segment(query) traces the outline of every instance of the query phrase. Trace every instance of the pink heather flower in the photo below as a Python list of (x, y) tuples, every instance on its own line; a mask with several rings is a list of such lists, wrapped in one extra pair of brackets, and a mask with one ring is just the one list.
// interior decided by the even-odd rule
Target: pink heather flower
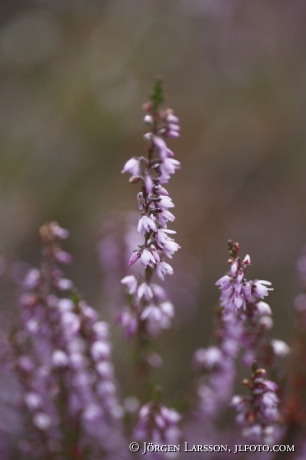
[(140, 163), (139, 159), (134, 158), (130, 158), (125, 164), (121, 172), (123, 173), (128, 172), (132, 175), (135, 176), (139, 176), (140, 174)]
[(159, 252), (157, 250), (152, 244), (150, 247), (150, 250), (157, 264), (158, 263), (159, 263), (161, 259), (160, 258)]
[(157, 219), (161, 226), (166, 228), (167, 226), (167, 222), (169, 221), (173, 222), (175, 220), (175, 216), (170, 212), (166, 209), (165, 209), (157, 215)]
[(153, 293), (152, 288), (146, 283), (144, 282), (138, 287), (137, 294), (138, 299), (144, 298), (149, 301), (150, 300), (153, 298)]
[(168, 263), (164, 262), (161, 262), (157, 264), (156, 271), (157, 276), (162, 280), (166, 279), (165, 278), (165, 275), (172, 275), (173, 273), (173, 269)]
[(58, 308), (60, 312), (68, 311), (72, 311), (73, 310), (75, 306), (72, 300), (70, 299), (64, 298), (62, 298), (58, 300), (57, 304), (57, 308)]
[(62, 291), (67, 290), (71, 290), (73, 286), (73, 284), (71, 280), (62, 278), (57, 281), (57, 288)]
[(145, 215), (139, 219), (139, 220), (137, 228), (137, 231), (143, 236), (147, 233), (151, 231), (155, 231), (157, 230), (156, 225), (153, 219)]
[(68, 356), (64, 351), (60, 350), (55, 350), (52, 355), (52, 362), (55, 367), (64, 367), (68, 365), (69, 360)]
[(174, 241), (168, 240), (163, 246), (162, 250), (167, 257), (172, 258), (173, 254), (181, 247)]
[(163, 160), (167, 157), (168, 152), (167, 151), (167, 146), (165, 142), (162, 138), (157, 136), (153, 136), (153, 141), (156, 148), (158, 149), (159, 153), (160, 159)]
[(150, 175), (146, 175), (145, 178), (144, 182), (146, 191), (148, 195), (152, 194), (153, 189), (154, 185), (154, 183), (152, 177)]
[(118, 316), (117, 321), (120, 322), (123, 328), (126, 337), (129, 338), (133, 336), (137, 330), (138, 326), (138, 321), (136, 317), (130, 312), (128, 311), (124, 311)]
[(159, 285), (152, 283), (151, 286), (154, 295), (159, 301), (163, 301), (167, 299), (166, 291)]
[(271, 345), (273, 349), (273, 351), (275, 355), (283, 357), (288, 355), (290, 351), (290, 349), (288, 345), (285, 342), (281, 340), (271, 340)]
[(57, 222), (51, 222), (49, 225), (49, 229), (52, 235), (60, 239), (66, 239), (69, 235), (69, 231), (59, 226)]
[(29, 373), (33, 371), (35, 365), (31, 357), (27, 356), (22, 356), (18, 358), (18, 364), (22, 371)]
[(158, 202), (157, 201), (157, 206), (162, 210), (164, 210), (168, 208), (171, 208), (175, 206), (170, 197), (166, 196), (160, 196), (160, 198)]
[(151, 251), (147, 249), (144, 249), (141, 254), (141, 261), (142, 265), (146, 268), (148, 266), (153, 267), (156, 263), (156, 261)]
[(151, 125), (153, 123), (153, 119), (151, 115), (145, 115), (144, 120), (145, 123)]
[(167, 301), (160, 303), (160, 307), (163, 313), (169, 318), (173, 318), (174, 316), (174, 308), (172, 303), (168, 301)]
[(232, 281), (232, 277), (228, 275), (225, 275), (216, 282), (215, 285), (220, 286), (220, 288), (222, 291), (226, 291), (231, 285)]
[(91, 352), (92, 358), (96, 361), (98, 361), (102, 359), (106, 359), (110, 358), (111, 350), (109, 343), (108, 343), (104, 341), (96, 341), (92, 344), (91, 348)]
[(155, 238), (159, 246), (161, 246), (167, 242), (167, 241), (172, 240), (168, 235), (169, 234), (175, 234), (176, 232), (172, 230), (161, 228), (159, 229), (158, 229), (155, 235)]
[(39, 270), (34, 268), (30, 270), (29, 270), (23, 282), (23, 287), (30, 290), (36, 288), (38, 285), (41, 279), (41, 275)]
[(244, 258), (242, 263), (245, 265), (249, 265), (251, 264), (251, 260), (249, 255), (246, 255), (245, 258)]
[(66, 264), (68, 265), (72, 263), (73, 259), (71, 255), (65, 251), (61, 250), (56, 250), (55, 252), (55, 256), (56, 260), (64, 264)]
[(215, 346), (212, 346), (206, 349), (198, 349), (195, 354), (194, 357), (195, 364), (198, 366), (204, 366), (207, 370), (211, 370), (215, 365), (219, 365), (222, 361), (224, 358), (224, 356), (222, 352), (219, 348)]
[(246, 283), (242, 288), (243, 294), (246, 300), (246, 301), (250, 302), (251, 301), (252, 293), (252, 287), (251, 283), (247, 282)]
[(169, 302), (164, 302), (158, 306), (156, 305), (150, 305), (146, 307), (143, 311), (141, 315), (141, 319), (147, 321), (147, 328), (152, 336), (154, 336), (159, 333), (160, 329), (168, 329), (171, 324), (170, 320), (174, 315), (173, 305)]
[(174, 114), (171, 114), (167, 115), (167, 122), (172, 123), (179, 123), (179, 118), (173, 115)]
[(270, 306), (266, 303), (266, 302), (260, 301), (256, 303), (256, 307), (259, 314), (260, 315), (262, 316), (267, 315), (269, 316), (272, 315), (272, 311)]
[(171, 131), (168, 131), (164, 134), (168, 137), (173, 138), (178, 138), (180, 135), (178, 131), (174, 130), (169, 130)]
[(42, 400), (41, 396), (37, 393), (33, 392), (29, 392), (24, 395), (24, 400), (29, 410), (36, 410), (40, 407), (42, 406)]
[(134, 264), (140, 257), (140, 255), (139, 251), (134, 251), (132, 254), (131, 259), (130, 257), (129, 263), (128, 265), (130, 266)]
[(67, 311), (68, 312), (64, 312), (61, 316), (61, 321), (64, 328), (67, 334), (72, 335), (74, 335), (79, 331), (80, 327), (80, 321), (79, 316), (71, 312)]
[(231, 265), (230, 272), (231, 270), (231, 275), (234, 276), (236, 275), (238, 269), (239, 263), (238, 265), (238, 261), (234, 261)]
[(179, 125), (178, 124), (170, 123), (168, 126), (169, 130), (174, 131), (180, 131), (181, 129)]
[(92, 328), (94, 332), (95, 336), (95, 338), (100, 340), (102, 339), (104, 340), (109, 338), (109, 326), (106, 322), (102, 321), (97, 321), (93, 324)]
[(149, 305), (151, 306), (146, 307), (144, 311), (143, 311), (141, 315), (141, 319), (147, 319), (149, 318), (156, 322), (158, 322), (161, 320), (162, 316), (162, 312), (160, 308), (154, 305)]
[(155, 186), (154, 190), (157, 195), (162, 195), (169, 196), (169, 194), (167, 190), (163, 187), (160, 185), (156, 186)]
[(136, 292), (138, 284), (138, 282), (135, 276), (132, 275), (124, 277), (121, 281), (121, 283), (127, 286), (129, 294), (133, 294)]
[(33, 422), (35, 426), (39, 429), (43, 431), (47, 430), (51, 427), (52, 423), (51, 417), (47, 414), (43, 412), (38, 412), (34, 415), (33, 420)]
[(253, 283), (253, 287), (254, 295), (259, 298), (264, 298), (262, 297), (268, 296), (268, 292), (269, 290), (273, 290), (273, 288), (269, 288), (266, 286), (271, 286), (272, 283), (268, 281), (262, 280), (255, 280)]
[(258, 323), (263, 329), (268, 330), (272, 328), (273, 326), (273, 319), (269, 316), (262, 316), (261, 318), (260, 316)]
[(171, 158), (165, 158), (161, 164), (160, 166), (161, 176), (161, 182), (162, 184), (167, 183), (170, 178), (170, 175), (175, 173), (176, 170), (180, 169), (181, 164), (178, 160)]

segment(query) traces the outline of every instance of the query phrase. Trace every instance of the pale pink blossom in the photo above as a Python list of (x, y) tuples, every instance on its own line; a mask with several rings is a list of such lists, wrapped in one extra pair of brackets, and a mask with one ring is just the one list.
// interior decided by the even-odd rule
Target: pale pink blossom
[(131, 275), (124, 277), (121, 281), (121, 283), (127, 286), (129, 294), (134, 294), (136, 291), (138, 284), (138, 282), (135, 276)]
[(125, 164), (121, 172), (123, 173), (127, 172), (133, 175), (134, 176), (139, 176), (140, 174), (140, 163), (139, 159), (134, 158), (130, 158)]
[(165, 275), (172, 275), (173, 273), (173, 268), (168, 263), (164, 262), (161, 262), (157, 264), (156, 271), (157, 276), (162, 280), (166, 279), (165, 278)]
[(141, 217), (140, 217), (137, 228), (137, 230), (140, 234), (144, 236), (147, 233), (151, 231), (155, 231), (157, 230), (156, 225), (153, 219), (152, 218), (145, 215)]

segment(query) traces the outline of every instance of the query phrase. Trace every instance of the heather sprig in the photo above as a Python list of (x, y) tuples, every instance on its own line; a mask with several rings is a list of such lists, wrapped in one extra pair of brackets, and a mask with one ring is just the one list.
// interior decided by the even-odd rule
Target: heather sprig
[[(173, 269), (169, 263), (165, 261), (165, 257), (171, 258), (179, 248), (173, 237), (176, 232), (167, 228), (168, 222), (174, 222), (175, 216), (168, 210), (173, 208), (174, 204), (164, 186), (179, 167), (180, 163), (174, 158), (174, 154), (167, 146), (165, 139), (179, 136), (179, 120), (173, 113), (172, 109), (162, 109), (161, 105), (164, 99), (164, 93), (161, 81), (157, 80), (153, 86), (150, 95), (150, 100), (143, 106), (145, 113), (144, 121), (151, 129), (143, 136), (148, 146), (146, 156), (134, 157), (127, 161), (123, 168), (122, 173), (127, 172), (131, 174), (130, 183), (139, 184), (141, 188), (137, 195), (138, 206), (140, 214), (137, 226), (138, 233), (143, 237), (143, 242), (133, 251), (129, 263), (129, 267), (139, 261), (143, 270), (138, 276), (132, 275), (125, 276), (121, 281), (127, 291), (127, 305), (118, 317), (127, 338), (136, 335), (135, 360), (136, 368), (141, 386), (137, 395), (145, 401), (150, 400), (151, 396), (152, 383), (148, 379), (149, 369), (156, 366), (156, 353), (152, 353), (151, 339), (158, 335), (162, 329), (169, 329), (174, 313), (174, 307), (167, 297), (165, 290), (153, 281), (153, 274), (163, 281), (166, 275), (173, 274)], [(143, 441), (147, 440), (158, 443), (175, 443), (180, 435), (176, 424), (180, 417), (175, 411), (166, 408), (156, 401), (152, 401), (145, 404), (140, 410), (135, 431), (136, 438)]]
[(10, 336), (10, 352), (7, 357), (7, 362), (18, 378), (21, 389), (21, 408), (28, 422), (25, 427), (24, 440), (20, 446), (29, 456), (50, 459), (88, 459), (103, 453), (107, 458), (118, 451), (118, 444), (121, 438), (119, 421), (122, 414), (122, 409), (118, 401), (111, 357), (111, 347), (107, 323), (99, 321), (97, 312), (86, 303), (75, 290), (71, 281), (65, 278), (58, 264), (70, 263), (73, 258), (61, 248), (61, 241), (68, 236), (68, 232), (54, 222), (43, 226), (40, 231), (43, 244), (43, 260), (41, 269), (31, 269), (26, 276), (24, 282), (25, 291), (20, 298), (22, 327)]
[[(181, 419), (181, 415), (173, 409), (170, 409), (161, 404), (161, 396), (162, 392), (161, 387), (157, 386), (154, 388), (152, 401), (143, 405), (140, 410), (138, 416), (138, 422), (134, 430), (133, 437), (139, 441), (151, 442), (158, 445), (167, 444), (178, 444), (182, 436), (182, 434), (178, 424)], [(152, 455), (156, 458), (156, 453)]]
[(172, 258), (173, 254), (179, 249), (179, 245), (173, 240), (174, 231), (167, 228), (168, 221), (173, 221), (175, 217), (169, 210), (173, 208), (174, 204), (167, 191), (163, 186), (169, 181), (170, 177), (180, 167), (180, 163), (174, 158), (174, 154), (166, 145), (165, 138), (179, 136), (179, 121), (171, 109), (161, 109), (160, 105), (163, 100), (163, 89), (160, 81), (156, 81), (151, 92), (151, 100), (144, 105), (145, 114), (144, 121), (151, 129), (144, 137), (148, 145), (146, 156), (132, 157), (124, 166), (122, 171), (131, 173), (130, 183), (140, 183), (141, 191), (136, 195), (140, 212), (137, 230), (143, 237), (143, 242), (132, 254), (129, 265), (133, 265), (138, 259), (143, 267), (143, 274), (139, 276), (129, 275), (123, 278), (122, 282), (126, 287), (128, 294), (128, 306), (120, 316), (120, 321), (128, 338), (138, 332), (152, 336), (156, 336), (161, 330), (169, 327), (174, 314), (173, 305), (167, 300), (165, 292), (161, 287), (151, 281), (154, 273), (162, 280), (169, 274), (173, 273), (172, 266), (165, 261), (164, 257)]
[(262, 442), (272, 444), (275, 440), (277, 433), (277, 428), (280, 421), (280, 414), (278, 409), (279, 401), (277, 393), (278, 387), (273, 381), (266, 379), (266, 370), (258, 367), (255, 361), (252, 366), (252, 374), (250, 379), (244, 379), (243, 383), (250, 391), (250, 396), (234, 396), (232, 400), (231, 404), (237, 412), (236, 421), (242, 428), (242, 434), (252, 442)]
[(246, 365), (250, 366), (254, 360), (267, 365), (271, 365), (276, 356), (286, 356), (289, 352), (289, 348), (284, 341), (266, 339), (264, 333), (273, 326), (272, 311), (269, 305), (261, 299), (266, 297), (272, 289), (271, 282), (264, 280), (248, 280), (246, 277), (246, 270), (251, 264), (250, 256), (246, 255), (242, 261), (239, 256), (239, 244), (229, 240), (228, 245), (230, 252), (230, 257), (228, 261), (230, 265), (230, 272), (215, 283), (221, 291), (220, 302), (224, 312), (224, 316), (233, 314), (237, 321), (241, 322), (241, 334), (239, 338), (240, 346), (243, 346), (243, 360)]
[(164, 258), (171, 258), (180, 247), (173, 238), (175, 231), (167, 228), (168, 222), (172, 222), (176, 217), (168, 210), (173, 208), (174, 204), (164, 186), (179, 167), (180, 163), (174, 158), (174, 154), (167, 146), (165, 139), (179, 136), (179, 119), (174, 115), (172, 110), (160, 108), (164, 98), (163, 87), (161, 81), (157, 79), (150, 94), (150, 100), (143, 106), (145, 113), (144, 121), (149, 127), (149, 131), (144, 136), (147, 147), (147, 152), (145, 156), (134, 157), (127, 161), (123, 168), (122, 173), (127, 172), (131, 174), (130, 183), (140, 185), (140, 190), (137, 194), (138, 209), (140, 213), (137, 226), (137, 230), (143, 239), (130, 257), (129, 266), (139, 262), (143, 270), (137, 275), (131, 274), (124, 277), (121, 282), (125, 286), (127, 294), (127, 304), (116, 318), (121, 324), (127, 338), (135, 337), (136, 343), (134, 360), (139, 377), (147, 376), (151, 367), (156, 365), (156, 359), (152, 364), (152, 338), (156, 337), (163, 329), (168, 329), (174, 316), (174, 306), (168, 299), (165, 290), (153, 280), (154, 274), (163, 281), (166, 275), (173, 274), (173, 268)]
[(271, 367), (275, 356), (286, 356), (290, 349), (283, 341), (266, 339), (264, 332), (273, 326), (271, 307), (262, 300), (272, 290), (270, 282), (262, 280), (249, 281), (246, 277), (246, 272), (251, 263), (250, 255), (246, 255), (242, 261), (239, 256), (240, 245), (229, 239), (228, 246), (230, 257), (228, 261), (230, 268), (228, 273), (215, 283), (221, 291), (220, 302), (221, 307), (218, 311), (217, 325), (215, 333), (215, 345), (208, 348), (197, 350), (194, 356), (194, 365), (203, 375), (198, 379), (196, 388), (198, 399), (198, 411), (202, 416), (214, 418), (229, 400), (233, 391), (236, 372), (236, 361), (241, 352), (244, 365), (250, 366), (255, 361)]

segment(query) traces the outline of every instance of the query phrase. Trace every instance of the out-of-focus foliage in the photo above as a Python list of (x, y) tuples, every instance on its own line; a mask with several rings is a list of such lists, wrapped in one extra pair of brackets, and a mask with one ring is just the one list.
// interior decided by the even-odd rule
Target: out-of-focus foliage
[[(259, 275), (272, 281), (275, 289), (270, 301), (276, 317), (276, 334), (286, 339), (290, 336), (293, 317), (291, 302), (297, 288), (294, 265), (300, 247), (306, 239), (306, 131), (304, 127), (306, 111), (306, 34), (305, 29), (306, 5), (303, 0), (284, 0), (247, 2), (243, 0), (48, 0), (32, 1), (2, 0), (0, 7), (0, 250), (9, 271), (15, 259), (37, 264), (39, 247), (37, 229), (45, 220), (56, 220), (71, 231), (70, 251), (76, 256), (72, 276), (89, 301), (109, 319), (114, 314), (107, 309), (107, 296), (101, 292), (101, 279), (96, 252), (101, 225), (110, 212), (135, 210), (135, 193), (120, 174), (123, 163), (134, 154), (140, 155), (144, 149), (141, 105), (155, 76), (160, 74), (166, 83), (168, 102), (181, 119), (182, 135), (176, 146), (177, 157), (182, 163), (182, 169), (171, 182), (171, 194), (176, 204), (176, 228), (182, 250), (176, 261), (178, 267), (188, 267), (169, 283), (173, 301), (179, 303), (178, 327), (166, 335), (165, 363), (169, 369), (166, 386), (173, 389), (189, 380), (189, 363), (194, 347), (208, 344), (212, 321), (212, 309), (218, 298), (214, 282), (223, 271), (227, 238), (240, 241), (242, 251), (252, 254), (251, 276)], [(3, 303), (3, 308), (14, 308), (9, 297)]]

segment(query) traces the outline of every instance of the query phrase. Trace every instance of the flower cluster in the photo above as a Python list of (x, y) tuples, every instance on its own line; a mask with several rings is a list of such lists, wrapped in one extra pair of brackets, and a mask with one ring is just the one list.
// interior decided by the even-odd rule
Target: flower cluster
[(229, 273), (217, 281), (216, 284), (221, 289), (220, 303), (224, 310), (224, 314), (230, 316), (234, 313), (234, 318), (242, 324), (239, 340), (244, 349), (243, 358), (244, 363), (248, 366), (252, 364), (254, 360), (266, 364), (271, 364), (275, 356), (286, 356), (289, 352), (289, 348), (285, 342), (278, 340), (269, 340), (264, 337), (264, 332), (273, 327), (272, 312), (270, 306), (265, 302), (262, 299), (268, 296), (270, 290), (273, 290), (269, 281), (261, 280), (248, 280), (245, 275), (247, 269), (251, 263), (250, 255), (246, 255), (242, 262), (238, 256), (239, 248), (239, 244), (229, 240), (228, 245), (230, 252), (230, 257), (229, 262), (231, 266)]
[(258, 367), (255, 361), (252, 366), (253, 372), (250, 380), (246, 379), (242, 383), (249, 388), (251, 396), (233, 396), (231, 404), (237, 412), (236, 420), (239, 425), (243, 427), (242, 434), (252, 442), (262, 442), (270, 444), (274, 442), (277, 430), (277, 424), (281, 418), (278, 409), (279, 399), (277, 394), (278, 386), (273, 382), (265, 378), (266, 370)]
[(216, 331), (216, 346), (197, 350), (194, 357), (194, 366), (204, 374), (197, 383), (198, 408), (201, 415), (215, 417), (232, 395), (236, 370), (236, 360), (241, 351), (244, 365), (250, 366), (255, 360), (266, 365), (271, 365), (275, 356), (287, 356), (289, 349), (285, 342), (278, 340), (269, 340), (264, 337), (264, 332), (273, 326), (271, 307), (261, 299), (266, 297), (271, 289), (271, 283), (267, 281), (249, 281), (246, 277), (246, 271), (251, 263), (249, 254), (241, 261), (238, 255), (239, 251), (239, 244), (229, 240), (228, 245), (230, 253), (230, 272), (215, 283), (221, 289), (220, 303), (222, 307), (219, 311), (218, 324)]
[(167, 191), (163, 186), (169, 181), (170, 177), (180, 167), (180, 163), (174, 158), (174, 154), (167, 146), (164, 138), (179, 136), (179, 121), (170, 109), (163, 110), (159, 108), (162, 101), (162, 87), (160, 82), (156, 82), (151, 95), (151, 100), (144, 107), (146, 114), (144, 120), (150, 127), (150, 131), (144, 137), (148, 144), (147, 156), (134, 157), (127, 161), (122, 171), (131, 174), (130, 183), (141, 183), (141, 190), (138, 194), (137, 198), (140, 215), (137, 227), (139, 234), (143, 236), (144, 240), (132, 254), (128, 265), (132, 265), (139, 260), (143, 267), (145, 273), (141, 276), (130, 275), (123, 278), (122, 283), (126, 286), (129, 297), (129, 306), (120, 314), (119, 319), (125, 331), (126, 336), (129, 337), (141, 329), (151, 336), (157, 335), (161, 329), (169, 327), (174, 314), (173, 307), (166, 297), (165, 292), (160, 286), (151, 282), (153, 272), (162, 280), (169, 274), (173, 274), (173, 269), (170, 264), (165, 261), (164, 256), (171, 258), (180, 247), (173, 239), (174, 231), (167, 228), (168, 221), (172, 222), (176, 217), (169, 211), (175, 206)]
[(7, 356), (7, 362), (19, 379), (21, 390), (21, 398), (20, 405), (27, 421), (24, 438), (20, 445), (23, 450), (34, 457), (55, 459), (68, 458), (81, 458), (85, 452), (95, 455), (100, 452), (115, 453), (118, 447), (119, 431), (119, 420), (122, 414), (122, 409), (117, 399), (113, 366), (111, 360), (111, 348), (107, 323), (98, 320), (98, 313), (82, 300), (73, 288), (72, 282), (64, 277), (57, 263), (69, 263), (72, 257), (61, 249), (60, 241), (68, 236), (68, 232), (54, 222), (43, 226), (40, 231), (43, 242), (43, 262), (41, 270), (31, 269), (26, 276), (24, 282), (25, 293), (20, 297), (22, 327), (10, 336), (10, 351)]
[(267, 296), (269, 290), (273, 290), (269, 281), (261, 280), (248, 281), (245, 277), (246, 270), (251, 263), (250, 256), (246, 255), (242, 262), (238, 256), (239, 248), (239, 243), (235, 243), (229, 240), (228, 245), (230, 252), (230, 257), (229, 262), (231, 266), (229, 273), (218, 280), (215, 284), (220, 287), (221, 293), (220, 300), (223, 307), (229, 310), (237, 310), (241, 308), (246, 309), (247, 303), (251, 301), (252, 297), (259, 299), (261, 299)]

